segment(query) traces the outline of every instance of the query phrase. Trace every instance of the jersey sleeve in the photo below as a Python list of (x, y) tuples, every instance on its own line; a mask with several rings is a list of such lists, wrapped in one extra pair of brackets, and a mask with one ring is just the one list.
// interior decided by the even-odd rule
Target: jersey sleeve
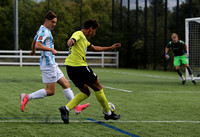
[(170, 48), (172, 44), (171, 41), (167, 44), (166, 48)]
[(39, 32), (38, 33), (36, 36), (37, 36), (36, 42), (42, 42), (42, 43), (46, 40), (48, 36), (45, 30), (43, 29)]
[(76, 41), (78, 41), (80, 38), (80, 33), (76, 32), (72, 34), (71, 38), (75, 40)]
[(185, 42), (181, 40), (180, 39), (180, 44), (185, 46)]
[(91, 44), (88, 40), (87, 42), (87, 47), (88, 49), (91, 45)]

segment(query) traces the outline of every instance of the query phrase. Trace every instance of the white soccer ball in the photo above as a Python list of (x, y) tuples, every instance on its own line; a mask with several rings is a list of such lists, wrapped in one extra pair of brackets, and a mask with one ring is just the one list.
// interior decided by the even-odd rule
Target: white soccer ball
[[(115, 111), (115, 107), (113, 103), (109, 102), (108, 102), (110, 109), (111, 112), (114, 112)], [(103, 107), (102, 109), (102, 113), (105, 114), (103, 110)]]

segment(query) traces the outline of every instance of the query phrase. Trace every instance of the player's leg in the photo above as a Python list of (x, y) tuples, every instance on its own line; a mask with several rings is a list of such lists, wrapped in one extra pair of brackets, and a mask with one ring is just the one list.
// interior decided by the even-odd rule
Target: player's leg
[(190, 67), (188, 63), (188, 57), (187, 59), (186, 55), (184, 55), (181, 57), (182, 63), (183, 64), (184, 64), (188, 71), (191, 77), (192, 82), (196, 85), (196, 81), (194, 79), (193, 73), (191, 68)]
[(192, 83), (194, 83), (196, 86), (196, 80), (195, 82), (192, 70), (188, 64), (185, 64), (185, 66), (187, 69), (191, 77)]
[[(73, 91), (70, 89), (70, 85), (68, 80), (64, 77), (64, 76), (60, 78), (57, 83), (62, 86), (64, 94), (65, 94), (66, 97), (70, 102), (74, 97)], [(79, 105), (75, 106), (74, 111), (77, 115), (78, 114), (83, 110), (86, 109), (89, 105), (89, 103), (87, 103), (82, 105), (78, 104)]]
[(67, 70), (67, 73), (69, 77), (75, 85), (77, 87), (81, 90), (84, 91), (79, 93), (66, 105), (64, 106), (61, 106), (59, 109), (61, 113), (61, 117), (64, 122), (64, 123), (68, 124), (69, 122), (69, 111), (76, 107), (76, 106), (84, 100), (89, 97), (90, 93), (90, 91), (89, 87), (85, 84), (84, 83), (83, 77), (84, 78), (85, 78), (84, 76), (83, 69), (85, 68), (81, 67), (76, 67), (66, 66)]
[[(86, 93), (81, 92), (77, 94), (67, 105), (63, 106), (62, 105), (59, 109), (61, 113), (61, 117), (64, 123), (67, 124), (69, 123), (69, 111), (76, 107), (77, 105), (87, 98), (89, 97), (85, 94)], [(89, 94), (90, 92), (90, 90), (88, 86), (87, 85), (83, 85), (85, 86), (80, 89), (84, 90), (84, 92), (88, 91)]]
[(181, 78), (182, 80), (182, 84), (184, 85), (186, 81), (186, 80), (182, 73), (181, 72), (180, 67), (181, 63), (180, 60), (181, 62), (180, 56), (176, 56), (175, 58), (174, 56), (174, 65), (176, 70), (178, 74)]
[(22, 93), (21, 96), (21, 109), (23, 113), (25, 108), (25, 107), (29, 100), (35, 99), (39, 99), (43, 98), (47, 96), (50, 96), (55, 94), (56, 82), (52, 83), (47, 83), (46, 85), (46, 89), (41, 89), (34, 92), (30, 94), (26, 94)]
[(178, 74), (181, 78), (182, 80), (182, 84), (184, 85), (186, 81), (186, 80), (182, 73), (181, 74), (180, 66), (175, 66), (175, 68)]
[(98, 79), (97, 80), (94, 84), (93, 84), (90, 86), (95, 92), (96, 97), (98, 101), (102, 107), (105, 114), (104, 118), (107, 120), (111, 119), (116, 120), (120, 118), (120, 115), (115, 114), (115, 113), (110, 111), (110, 108), (107, 100), (102, 87)]
[(42, 77), (43, 83), (47, 84), (46, 85), (46, 89), (41, 89), (32, 93), (27, 95), (28, 94), (21, 94), (21, 108), (22, 112), (24, 111), (25, 107), (29, 100), (33, 99), (37, 99), (44, 98), (46, 96), (50, 96), (55, 94), (55, 90), (56, 86), (57, 78), (56, 72), (54, 67), (50, 68), (44, 69), (42, 71)]
[(65, 95), (68, 100), (71, 101), (74, 97), (73, 91), (70, 89), (70, 84), (68, 80), (64, 77), (64, 75), (58, 66), (56, 68), (57, 78), (57, 82), (61, 87), (62, 85), (64, 95)]

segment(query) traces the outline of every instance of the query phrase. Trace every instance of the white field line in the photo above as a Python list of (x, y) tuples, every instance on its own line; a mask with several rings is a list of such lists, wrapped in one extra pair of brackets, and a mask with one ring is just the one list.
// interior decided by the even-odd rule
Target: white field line
[(192, 92), (192, 94), (196, 93), (200, 93), (200, 91), (140, 91), (137, 93), (186, 93), (191, 94)]
[(111, 87), (105, 86), (102, 85), (103, 88), (111, 89), (120, 91), (127, 92), (133, 92), (133, 91), (122, 89), (115, 88)]
[[(200, 123), (200, 121), (103, 121), (99, 120), (99, 122), (110, 123)], [(46, 121), (42, 121), (26, 120), (0, 120), (0, 123), (63, 123), (63, 121), (59, 120), (54, 120), (50, 121), (52, 120)], [(93, 121), (87, 120), (70, 120), (71, 123), (93, 123)], [(97, 119), (96, 121), (98, 121)]]
[(169, 77), (154, 75), (147, 75), (143, 74), (129, 73), (123, 72), (111, 71), (107, 71), (101, 70), (98, 72), (102, 72), (115, 73), (120, 74), (131, 75), (140, 76), (149, 77), (158, 78), (171, 79), (175, 79), (176, 80), (181, 78), (176, 77), (178, 78), (173, 77)]

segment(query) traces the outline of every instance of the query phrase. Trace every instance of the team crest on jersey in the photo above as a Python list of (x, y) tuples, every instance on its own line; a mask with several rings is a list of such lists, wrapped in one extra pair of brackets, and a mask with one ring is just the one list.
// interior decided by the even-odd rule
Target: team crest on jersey
[(42, 40), (43, 37), (41, 35), (38, 40)]

